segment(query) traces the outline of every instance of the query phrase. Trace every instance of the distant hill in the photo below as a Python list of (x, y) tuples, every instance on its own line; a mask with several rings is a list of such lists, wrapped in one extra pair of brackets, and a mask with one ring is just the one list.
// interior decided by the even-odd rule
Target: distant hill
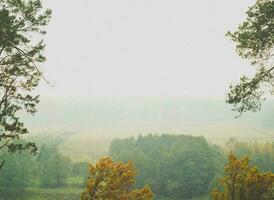
[(57, 99), (50, 99), (42, 100), (39, 106), (39, 112), (34, 116), (24, 116), (27, 124), (34, 132), (53, 132), (57, 131), (68, 132), (85, 132), (103, 130), (110, 127), (119, 128), (126, 132), (137, 131), (139, 133), (155, 131), (155, 126), (158, 131), (174, 131), (179, 132), (182, 127), (193, 125), (202, 127), (206, 124), (226, 124), (250, 126), (263, 129), (272, 124), (274, 128), (274, 104), (268, 103), (260, 113), (249, 113), (245, 114), (239, 119), (235, 119), (236, 113), (231, 111), (231, 106), (225, 103), (224, 100), (206, 100), (164, 99), (141, 98), (139, 99), (103, 99), (99, 100), (93, 99), (89, 100)]
[(149, 133), (158, 134), (167, 133), (171, 134), (200, 135), (206, 137), (209, 142), (222, 145), (231, 137), (236, 137), (243, 140), (259, 140), (266, 141), (273, 140), (274, 134), (273, 126), (274, 122), (274, 106), (273, 102), (266, 103), (262, 112), (244, 114), (240, 119), (235, 119), (236, 113), (231, 112), (231, 107), (222, 100), (196, 100), (174, 99), (128, 99), (124, 100), (112, 99), (91, 100), (55, 99), (48, 99), (41, 102), (38, 113), (34, 116), (24, 116), (27, 125), (33, 133), (50, 133), (65, 137), (64, 143), (60, 147), (64, 153), (80, 160), (89, 160), (108, 154), (108, 146), (113, 138), (118, 137), (123, 137), (136, 136), (140, 134), (144, 135)]

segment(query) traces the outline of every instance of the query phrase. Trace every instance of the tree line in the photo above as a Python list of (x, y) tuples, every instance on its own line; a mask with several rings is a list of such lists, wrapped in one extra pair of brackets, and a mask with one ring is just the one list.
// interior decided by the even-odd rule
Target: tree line
[[(265, 191), (257, 195), (270, 195), (270, 188), (274, 186), (273, 171), (274, 143), (242, 142), (232, 138), (222, 148), (207, 142), (205, 138), (182, 135), (150, 135), (134, 138), (116, 139), (112, 141), (109, 151), (109, 157), (100, 159), (88, 167), (88, 162), (76, 163), (72, 162), (70, 158), (60, 154), (58, 147), (59, 143), (47, 141), (48, 145), (40, 144), (38, 154), (34, 157), (26, 152), (13, 154), (1, 152), (1, 157), (5, 156), (6, 163), (0, 172), (0, 193), (8, 195), (22, 193), (26, 187), (54, 188), (71, 186), (81, 188), (87, 184), (87, 188), (83, 194), (81, 199), (87, 199), (91, 196), (99, 196), (103, 198), (122, 196), (126, 199), (133, 199), (137, 196), (144, 196), (143, 200), (152, 199), (154, 193), (155, 198), (189, 199), (212, 195), (213, 200), (226, 200), (229, 189), (232, 178), (230, 173), (235, 173), (238, 179), (233, 179), (235, 185), (244, 187), (235, 189), (235, 196), (241, 194), (255, 196), (249, 191), (251, 186), (259, 185), (263, 186), (251, 190)], [(270, 200), (272, 198), (257, 198), (264, 200)], [(77, 179), (76, 183), (71, 181)]]
[(250, 167), (257, 167), (262, 172), (274, 172), (273, 164), (274, 152), (274, 142), (261, 144), (257, 143), (240, 142), (235, 139), (230, 139), (223, 148), (213, 145), (208, 144), (204, 137), (196, 137), (181, 135), (150, 135), (144, 136), (139, 136), (138, 138), (116, 139), (111, 143), (110, 150), (110, 156), (117, 162), (127, 162), (132, 161), (138, 172), (136, 179), (136, 187), (142, 187), (148, 184), (152, 191), (158, 196), (163, 196), (171, 198), (188, 199), (208, 194), (214, 188), (221, 188), (219, 181), (225, 174), (223, 170), (227, 162), (227, 156), (231, 154), (235, 155), (235, 159), (238, 158), (248, 157), (250, 160)]
[(222, 168), (222, 164), (225, 158), (219, 148), (215, 146), (210, 146), (203, 137), (197, 137), (178, 135), (167, 135), (167, 134), (160, 136), (151, 134), (146, 136), (140, 136), (136, 139), (132, 138), (124, 139), (117, 139), (113, 141), (110, 147), (110, 156), (116, 161), (121, 161), (126, 162), (132, 160), (139, 173), (137, 180), (137, 185), (142, 186), (148, 184), (155, 193), (162, 196), (167, 196), (177, 198), (191, 198), (206, 193), (210, 187), (211, 183), (215, 176), (221, 172)]

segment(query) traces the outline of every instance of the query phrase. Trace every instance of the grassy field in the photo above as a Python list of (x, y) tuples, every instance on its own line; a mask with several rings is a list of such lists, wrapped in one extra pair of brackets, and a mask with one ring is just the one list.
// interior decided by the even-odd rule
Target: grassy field
[[(207, 196), (203, 196), (191, 199), (184, 199), (187, 200), (210, 200), (210, 199), (209, 195), (205, 195)], [(157, 196), (159, 197), (155, 197), (155, 200), (182, 200), (180, 199), (172, 199), (168, 197), (163, 197)]]
[[(160, 134), (162, 133), (179, 134), (183, 134), (195, 136), (199, 136), (203, 135), (207, 139), (209, 143), (218, 145), (223, 146), (231, 137), (238, 138), (240, 141), (251, 142), (257, 141), (260, 142), (272, 141), (274, 139), (273, 134), (273, 130), (265, 130), (257, 129), (249, 126), (225, 124), (216, 124), (196, 126), (183, 126), (179, 124), (173, 124), (177, 129), (181, 130), (180, 132), (172, 131), (172, 125), (165, 125), (170, 128), (161, 128), (167, 131), (160, 132), (161, 129), (156, 129), (157, 125), (155, 123), (155, 127), (150, 129), (146, 131), (145, 130), (141, 131), (136, 127), (132, 126), (129, 136), (133, 136), (137, 137), (139, 133), (149, 133), (149, 130), (153, 130), (152, 133)], [(77, 162), (81, 161), (90, 162), (94, 162), (101, 157), (108, 155), (108, 151), (111, 141), (115, 136), (119, 135), (119, 138), (124, 138), (126, 137), (122, 134), (124, 130), (116, 127), (112, 127), (109, 131), (109, 137), (108, 137), (101, 132), (98, 129), (98, 137), (95, 137), (93, 133), (75, 133), (65, 139), (63, 143), (59, 147), (60, 151), (65, 155), (70, 157), (73, 161)], [(104, 135), (100, 139), (101, 134)]]
[[(82, 192), (83, 190), (80, 188), (51, 188), (47, 189), (43, 188), (28, 188), (22, 193), (13, 193), (12, 195), (4, 197), (0, 195), (0, 200), (79, 200)], [(158, 200), (181, 200), (179, 199), (173, 199), (165, 197), (156, 197), (153, 199)], [(196, 198), (192, 199), (188, 199), (191, 200), (209, 200), (209, 196), (204, 196)]]
[(79, 200), (81, 195), (82, 189), (78, 188), (54, 188), (49, 189), (41, 188), (27, 188), (24, 192), (20, 193), (13, 193), (12, 195), (3, 197), (4, 196), (0, 196), (0, 199), (3, 200)]

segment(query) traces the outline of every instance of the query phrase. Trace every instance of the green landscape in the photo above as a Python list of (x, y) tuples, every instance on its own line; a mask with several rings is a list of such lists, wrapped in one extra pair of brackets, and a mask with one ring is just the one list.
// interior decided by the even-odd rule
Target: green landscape
[[(131, 160), (136, 168), (138, 173), (136, 180), (136, 187), (141, 187), (148, 184), (156, 194), (155, 199), (159, 200), (188, 199), (196, 200), (210, 199), (208, 192), (213, 188), (218, 187), (218, 180), (222, 177), (227, 155), (232, 151), (239, 157), (249, 156), (252, 165), (258, 167), (264, 172), (274, 171), (274, 157), (273, 138), (268, 138), (267, 142), (255, 140), (251, 138), (247, 141), (234, 138), (224, 139), (226, 145), (220, 146), (209, 142), (202, 136), (178, 135), (167, 134), (157, 135), (153, 134), (143, 135), (121, 139), (114, 139), (110, 142), (107, 140), (101, 140), (89, 138), (85, 138), (80, 134), (80, 138), (87, 142), (90, 147), (96, 146), (98, 150), (98, 154), (90, 153), (89, 148), (82, 148), (82, 140), (77, 139), (77, 134), (70, 134), (65, 137), (65, 134), (55, 134), (41, 135), (37, 134), (37, 136), (28, 138), (30, 140), (35, 141), (39, 148), (38, 154), (34, 157), (26, 152), (20, 154), (6, 155), (6, 163), (1, 172), (0, 185), (1, 191), (7, 194), (2, 199), (78, 199), (84, 189), (87, 179), (89, 163), (94, 163), (101, 157), (110, 156), (117, 161), (127, 162)], [(68, 144), (74, 148), (81, 150), (75, 154), (65, 148)], [(79, 158), (78, 154), (83, 156)]]
[(0, 0), (0, 200), (274, 200), (274, 10), (274, 0), (232, 1), (218, 0), (193, 1), (137, 0), (95, 1), (91, 0)]

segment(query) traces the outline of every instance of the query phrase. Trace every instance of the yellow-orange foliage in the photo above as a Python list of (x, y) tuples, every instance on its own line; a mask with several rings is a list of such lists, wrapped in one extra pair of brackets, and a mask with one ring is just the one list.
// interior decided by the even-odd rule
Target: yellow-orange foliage
[(89, 170), (89, 178), (88, 178), (86, 191), (83, 192), (81, 199), (84, 200), (150, 200), (153, 198), (153, 194), (148, 186), (141, 189), (132, 189), (132, 186), (135, 182), (135, 177), (137, 173), (132, 163), (133, 162), (123, 163), (114, 163), (111, 158), (107, 157), (99, 160), (95, 166), (90, 165)]
[(230, 154), (228, 158), (228, 163), (224, 171), (225, 175), (221, 181), (224, 190), (222, 192), (215, 189), (212, 192), (212, 199), (215, 200), (273, 200), (274, 198), (273, 190), (274, 184), (274, 174), (270, 172), (264, 173), (260, 173), (257, 168), (249, 166), (249, 158), (237, 159), (235, 155)]

